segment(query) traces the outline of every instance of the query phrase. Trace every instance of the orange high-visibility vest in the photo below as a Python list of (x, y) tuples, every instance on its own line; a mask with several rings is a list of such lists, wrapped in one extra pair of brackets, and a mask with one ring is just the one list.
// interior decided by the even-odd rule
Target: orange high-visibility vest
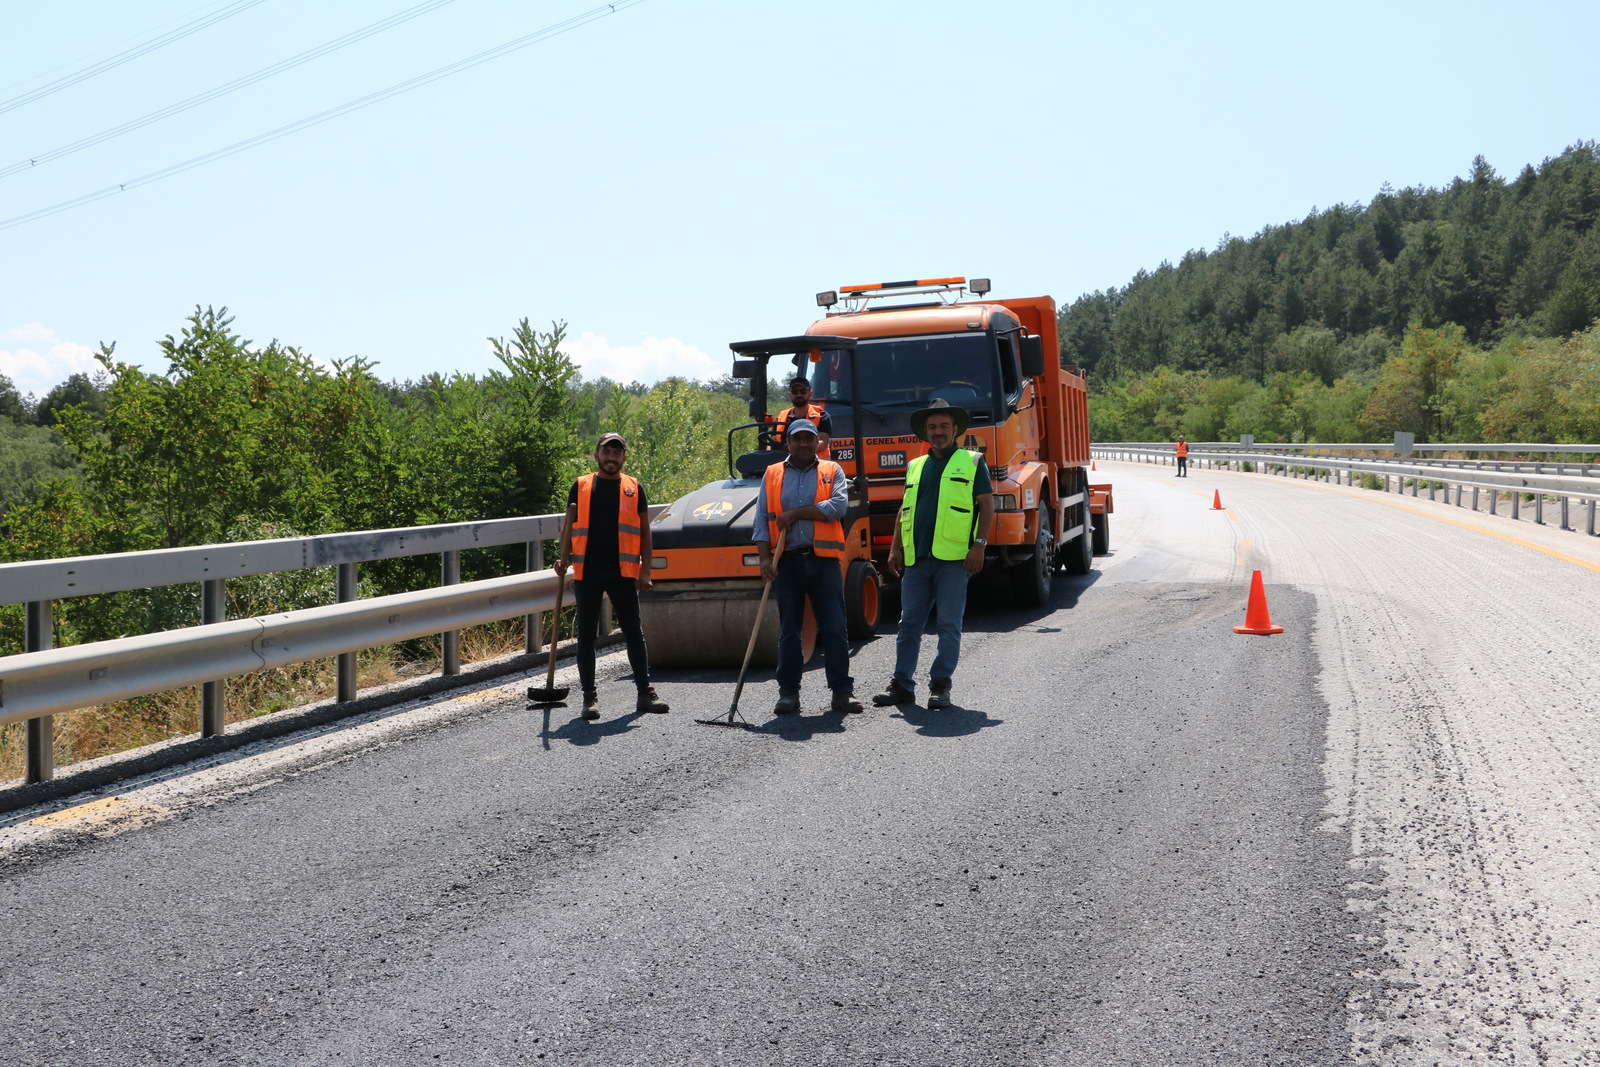
[[(640, 507), (641, 500), (636, 479), (625, 474), (620, 474), (619, 511), (617, 527), (619, 569), (623, 576), (637, 578), (641, 568), (641, 532), (646, 518)], [(590, 473), (577, 479), (578, 495), (576, 521), (570, 532), (570, 559), (575, 580), (582, 580), (588, 534), (591, 493), (596, 474)]]
[(1181, 440), (1177, 442), (1175, 447), (1177, 456), (1186, 457), (1188, 453), (1188, 446), (1186, 442)]
[[(777, 517), (782, 511), (782, 493), (783, 473), (789, 464), (785, 462), (768, 465), (765, 475), (766, 520), (768, 524), (769, 544), (775, 547), (779, 536)], [(828, 521), (812, 520), (814, 524), (812, 547), (817, 555), (842, 559), (844, 547), (844, 534), (842, 522), (835, 520)], [(843, 467), (831, 461), (818, 459), (817, 465), (816, 491), (814, 503), (820, 505), (831, 497), (835, 479), (844, 477)]]
[[(787, 442), (787, 427), (791, 419), (793, 407), (783, 412), (776, 422), (777, 439), (778, 443), (783, 444)], [(806, 417), (820, 426), (820, 418), (824, 411), (824, 405), (813, 403), (808, 403)], [(822, 442), (819, 427), (819, 445), (816, 453), (818, 457), (825, 458), (831, 453), (831, 445)]]

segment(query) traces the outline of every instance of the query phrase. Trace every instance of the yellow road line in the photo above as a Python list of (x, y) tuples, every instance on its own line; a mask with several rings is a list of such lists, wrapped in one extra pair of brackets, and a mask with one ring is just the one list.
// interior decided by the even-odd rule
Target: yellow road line
[(27, 820), (29, 824), (48, 827), (58, 827), (82, 823), (90, 826), (130, 818), (136, 818), (146, 822), (162, 818), (171, 813), (168, 809), (156, 805), (136, 802), (120, 796), (110, 796), (43, 815)]

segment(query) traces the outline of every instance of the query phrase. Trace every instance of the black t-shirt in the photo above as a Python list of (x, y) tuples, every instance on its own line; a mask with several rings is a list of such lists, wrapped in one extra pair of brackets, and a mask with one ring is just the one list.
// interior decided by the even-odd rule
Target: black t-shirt
[[(595, 476), (591, 492), (589, 521), (584, 563), (585, 569), (596, 568), (615, 571), (620, 570), (618, 551), (618, 515), (621, 478), (611, 479)], [(575, 481), (569, 490), (568, 507), (575, 508), (578, 502), (578, 486)], [(643, 513), (648, 507), (643, 486), (639, 485), (637, 509)]]

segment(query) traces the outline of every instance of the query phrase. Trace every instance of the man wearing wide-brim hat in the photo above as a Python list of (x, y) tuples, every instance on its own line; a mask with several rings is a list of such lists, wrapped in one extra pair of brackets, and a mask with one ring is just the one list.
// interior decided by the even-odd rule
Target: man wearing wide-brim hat
[(891, 573), (901, 577), (901, 616), (897, 639), (895, 672), (887, 689), (872, 698), (878, 707), (915, 702), (915, 675), (922, 634), (930, 611), (937, 606), (939, 643), (930, 672), (929, 709), (949, 708), (954, 672), (958, 662), (968, 578), (983, 569), (987, 540), (994, 523), (992, 484), (983, 456), (956, 447), (970, 420), (968, 412), (938, 397), (910, 417), (913, 431), (930, 445), (929, 453), (912, 461), (907, 468), (905, 492), (886, 563)]

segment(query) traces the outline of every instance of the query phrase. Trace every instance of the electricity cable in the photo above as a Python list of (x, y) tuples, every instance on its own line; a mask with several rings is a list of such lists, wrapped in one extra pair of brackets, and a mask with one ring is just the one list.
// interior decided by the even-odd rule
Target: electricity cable
[(427, 0), (425, 2), (296, 55), (179, 102), (85, 138), (0, 168), (0, 179), (21, 172), (103, 142), (206, 103), (372, 36), (450, 3), (455, 0)]
[(260, 4), (266, 0), (237, 0), (227, 7), (90, 66), (0, 103), (0, 115), (71, 86), (147, 54)]
[(0, 92), (6, 92), (18, 86), (24, 85), (99, 55), (109, 52), (127, 42), (135, 40), (193, 15), (198, 11), (218, 7), (216, 0), (208, 0), (154, 26), (118, 39), (110, 45), (65, 61), (51, 68), (18, 79), (0, 86)]
[(0, 229), (6, 229), (93, 202), (182, 173), (350, 113), (580, 27), (644, 2), (640, 0), (617, 0), (435, 70), (319, 113), (174, 165), (41, 209), (0, 221)]

